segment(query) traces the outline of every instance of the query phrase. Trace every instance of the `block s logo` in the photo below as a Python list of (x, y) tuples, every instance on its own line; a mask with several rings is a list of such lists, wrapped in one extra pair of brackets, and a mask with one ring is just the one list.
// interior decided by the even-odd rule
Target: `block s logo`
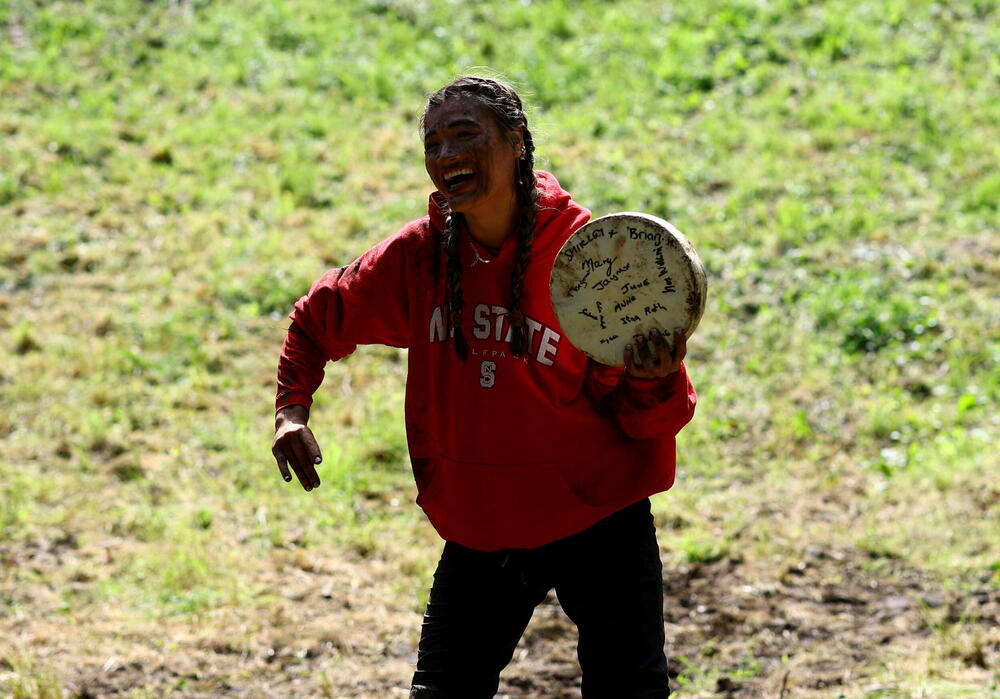
[(480, 383), (481, 387), (489, 389), (493, 387), (495, 383), (495, 378), (496, 362), (485, 360), (481, 363), (480, 370), (481, 374)]

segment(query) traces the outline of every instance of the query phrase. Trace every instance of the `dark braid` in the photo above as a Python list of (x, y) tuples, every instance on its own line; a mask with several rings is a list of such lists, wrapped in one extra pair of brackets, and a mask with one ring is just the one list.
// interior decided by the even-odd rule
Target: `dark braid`
[(446, 259), (447, 326), (454, 336), (455, 349), (458, 355), (463, 361), (467, 358), (468, 348), (461, 326), (461, 316), (464, 303), (462, 296), (461, 277), (462, 271), (458, 246), (458, 241), (462, 224), (461, 220), (462, 214), (457, 212), (447, 215), (446, 224), (443, 234)]
[(521, 203), (518, 227), (518, 255), (511, 273), (511, 314), (512, 332), (511, 349), (513, 354), (519, 355), (529, 350), (522, 308), (523, 286), (526, 273), (530, 262), (534, 230), (537, 214), (537, 184), (534, 172), (534, 146), (532, 137), (525, 124), (522, 130), (524, 136), (525, 152), (518, 164), (518, 196)]
[[(534, 229), (537, 213), (537, 183), (534, 173), (534, 145), (520, 97), (512, 87), (494, 79), (475, 76), (464, 76), (435, 92), (428, 100), (421, 123), (422, 134), (428, 111), (454, 97), (475, 99), (492, 114), (498, 125), (505, 132), (519, 130), (523, 137), (524, 152), (517, 164), (515, 187), (520, 205), (517, 235), (518, 255), (511, 273), (511, 299), (510, 303), (511, 349), (514, 354), (522, 354), (528, 350), (523, 311), (524, 281), (530, 261)], [(459, 213), (453, 212), (449, 217), (443, 236), (446, 258), (447, 280), (446, 287), (449, 330), (454, 334), (456, 351), (463, 360), (467, 357), (468, 347), (460, 327), (463, 302), (461, 282), (462, 271), (457, 243), (460, 231), (464, 223)]]

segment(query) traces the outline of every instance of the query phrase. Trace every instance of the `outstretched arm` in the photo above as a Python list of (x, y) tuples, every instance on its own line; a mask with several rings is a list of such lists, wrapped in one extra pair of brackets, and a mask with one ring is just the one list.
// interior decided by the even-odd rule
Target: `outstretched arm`
[(287, 483), (292, 477), (290, 470), (295, 473), (304, 489), (309, 491), (321, 484), (315, 467), (322, 461), (320, 449), (312, 432), (308, 426), (309, 412), (313, 394), (323, 380), (326, 358), (318, 345), (293, 322), (287, 332), (278, 366), (278, 394), (276, 402), (275, 433), (272, 445), (272, 452), (282, 476)]
[(306, 492), (318, 487), (321, 483), (315, 468), (322, 458), (316, 439), (307, 424), (314, 394), (323, 381), (326, 362), (337, 360), (353, 352), (357, 344), (379, 343), (406, 346), (408, 339), (408, 297), (402, 245), (396, 236), (381, 243), (347, 267), (329, 270), (296, 305), (278, 363), (275, 429), (272, 451), (282, 477), (288, 482), (295, 473)]

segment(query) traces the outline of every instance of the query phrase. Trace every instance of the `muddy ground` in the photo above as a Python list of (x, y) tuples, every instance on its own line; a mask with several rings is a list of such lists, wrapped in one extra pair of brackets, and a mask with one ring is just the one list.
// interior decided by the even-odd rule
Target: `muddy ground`
[[(18, 656), (32, 663), (36, 677), (51, 669), (68, 696), (404, 697), (413, 667), (420, 611), (400, 605), (398, 561), (327, 552), (277, 551), (261, 583), (268, 592), (259, 603), (138, 624), (121, 609), (102, 603), (68, 615), (52, 582), (5, 582), (1, 593), (15, 612), (0, 616), (0, 633), (15, 649), (0, 666), (0, 687), (19, 670), (9, 659)], [(710, 563), (677, 567), (665, 559), (665, 607), (668, 643), (674, 671), (689, 683), (674, 679), (680, 696), (778, 697), (850, 696), (910, 696), (899, 677), (949, 676), (967, 688), (996, 682), (1000, 661), (1000, 593), (984, 579), (980, 591), (952, 591), (894, 559), (875, 559), (867, 552), (813, 547), (798, 561), (773, 568), (732, 555)], [(502, 680), (500, 697), (579, 697), (574, 631), (551, 595), (539, 608)], [(0, 562), (54, 581), (60, 568), (85, 569), (91, 560), (95, 576), (79, 575), (62, 583), (82, 593), (101, 575), (99, 565), (114, 558), (114, 541), (88, 548), (58, 538), (15, 546), (0, 542)]]

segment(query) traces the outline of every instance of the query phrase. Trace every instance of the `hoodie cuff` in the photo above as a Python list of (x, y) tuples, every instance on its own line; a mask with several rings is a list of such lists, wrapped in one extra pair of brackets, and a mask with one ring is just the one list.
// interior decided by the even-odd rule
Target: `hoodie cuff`
[(678, 391), (679, 382), (684, 381), (684, 371), (683, 367), (676, 372), (665, 377), (654, 379), (644, 379), (631, 376), (627, 371), (623, 372), (619, 387), (619, 393), (625, 403), (634, 408), (647, 408), (666, 401)]
[(307, 393), (290, 391), (279, 392), (276, 398), (275, 407), (276, 412), (286, 407), (293, 405), (301, 405), (308, 410), (311, 406), (313, 401), (312, 395)]

